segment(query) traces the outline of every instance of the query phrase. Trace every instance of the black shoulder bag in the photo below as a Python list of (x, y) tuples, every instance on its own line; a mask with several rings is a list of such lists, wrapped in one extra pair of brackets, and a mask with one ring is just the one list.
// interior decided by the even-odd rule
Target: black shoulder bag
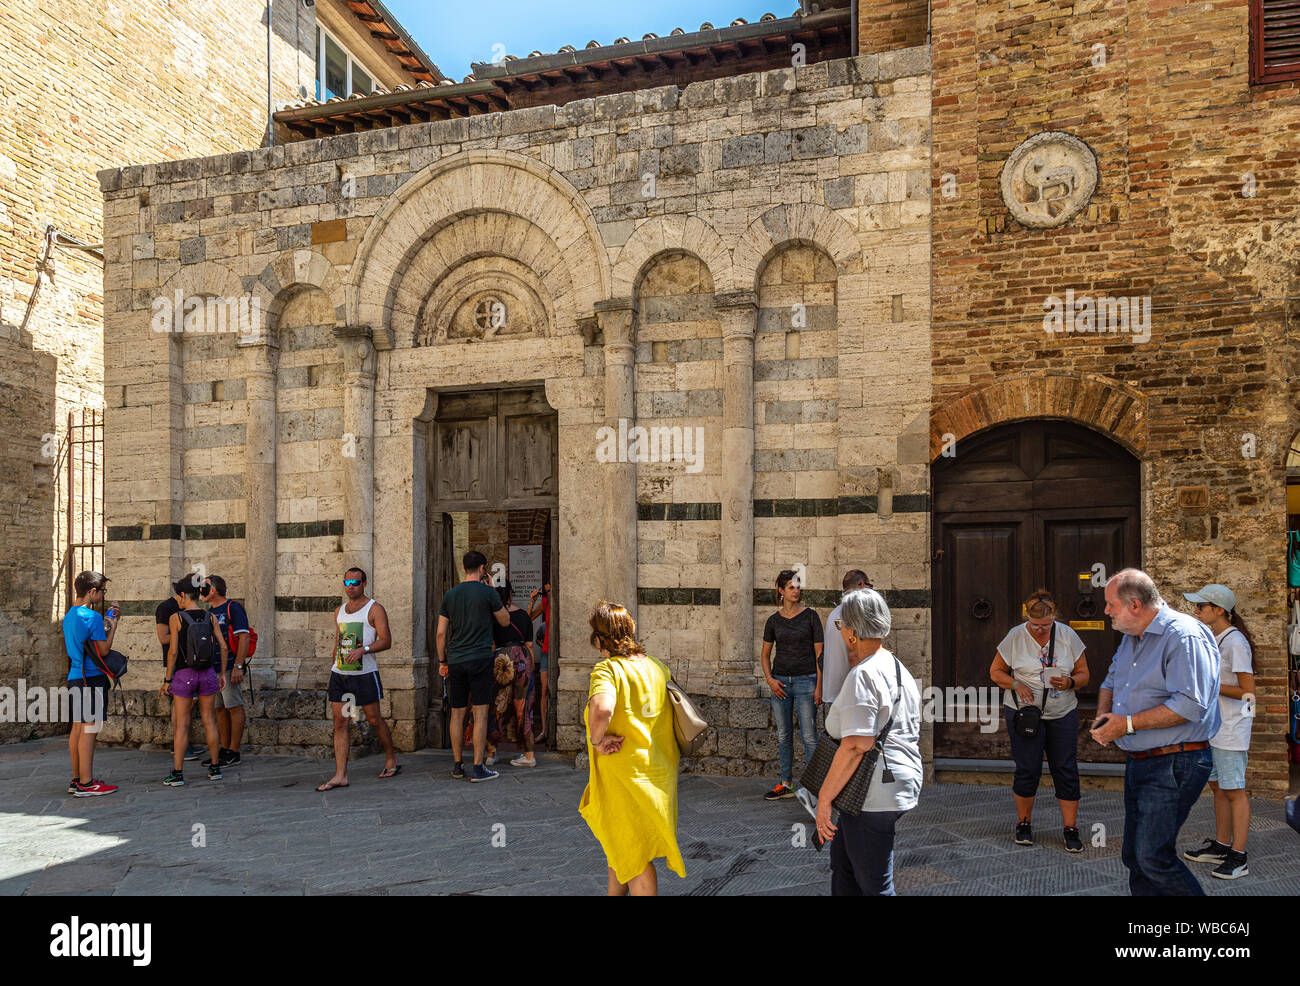
[[(1019, 736), (1025, 739), (1034, 739), (1040, 730), (1050, 685), (1044, 685), (1042, 707), (1035, 705), (1021, 705), (1016, 689), (1013, 687), (1011, 691), (1017, 707), (1013, 720), (1012, 729)], [(1048, 647), (1048, 667), (1054, 666), (1055, 621), (1053, 622)]]
[[(853, 774), (832, 802), (832, 807), (844, 815), (856, 816), (861, 813), (874, 776), (876, 766), (890, 731), (903, 696), (900, 661), (894, 656), (898, 697), (894, 704), (890, 719), (880, 731), (873, 746), (861, 759)], [(825, 781), (832, 762), (841, 743), (823, 730), (814, 753), (800, 779), (800, 785), (817, 795)], [(882, 774), (882, 782), (889, 783), (895, 779), (886, 762)]]

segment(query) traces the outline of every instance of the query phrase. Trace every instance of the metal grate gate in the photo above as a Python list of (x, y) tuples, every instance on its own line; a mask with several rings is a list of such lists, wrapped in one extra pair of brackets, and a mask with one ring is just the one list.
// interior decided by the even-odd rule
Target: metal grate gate
[(59, 502), (63, 509), (63, 557), (60, 562), (66, 606), (70, 607), (74, 598), (73, 581), (80, 571), (103, 571), (105, 533), (103, 503), (104, 432), (104, 414), (102, 410), (82, 408), (68, 413), (67, 429), (56, 471), (59, 481)]

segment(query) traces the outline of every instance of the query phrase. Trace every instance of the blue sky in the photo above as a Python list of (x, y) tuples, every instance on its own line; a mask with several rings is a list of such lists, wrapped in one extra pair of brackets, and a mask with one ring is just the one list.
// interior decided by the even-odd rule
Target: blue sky
[(506, 53), (524, 57), (534, 50), (550, 53), (567, 44), (580, 49), (593, 39), (607, 45), (620, 36), (638, 40), (647, 32), (667, 35), (675, 26), (693, 32), (705, 21), (721, 28), (740, 16), (752, 22), (768, 11), (779, 17), (789, 16), (798, 8), (798, 0), (662, 0), (624, 5), (616, 0), (477, 0), (465, 3), (448, 0), (384, 0), (386, 5), (446, 76), (458, 81), (470, 72), (470, 62), (492, 60), (493, 45), (504, 44)]

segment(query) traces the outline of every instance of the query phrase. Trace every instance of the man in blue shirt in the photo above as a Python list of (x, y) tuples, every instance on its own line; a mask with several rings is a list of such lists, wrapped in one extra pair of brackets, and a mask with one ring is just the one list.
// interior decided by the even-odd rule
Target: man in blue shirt
[(103, 604), (108, 579), (98, 572), (82, 571), (74, 580), (75, 602), (62, 621), (65, 650), (69, 660), (68, 685), (77, 700), (72, 706), (77, 712), (69, 734), (69, 749), (73, 776), (67, 791), (77, 797), (103, 796), (117, 791), (117, 786), (107, 784), (93, 776), (93, 757), (97, 736), (105, 717), (110, 681), (87, 652), (88, 647), (93, 647), (96, 656), (103, 658), (110, 651), (116, 628), (116, 619), (106, 619), (91, 607)]
[(1136, 569), (1124, 569), (1109, 580), (1105, 590), (1106, 612), (1115, 628), (1125, 634), (1099, 692), (1097, 716), (1090, 735), (1103, 746), (1113, 742), (1128, 754), (1125, 777), (1125, 827), (1121, 857), (1129, 871), (1132, 895), (1205, 895), (1199, 883), (1179, 858), (1175, 846), (1177, 835), (1208, 779), (1211, 768), (1209, 740), (1221, 726), (1218, 702), (1220, 657), (1214, 637), (1199, 620), (1166, 607), (1151, 577)]

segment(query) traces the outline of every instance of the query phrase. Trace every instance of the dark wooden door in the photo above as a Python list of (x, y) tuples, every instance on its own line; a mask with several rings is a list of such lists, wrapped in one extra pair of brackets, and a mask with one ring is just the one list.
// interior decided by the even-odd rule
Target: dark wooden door
[[(1092, 681), (1080, 694), (1080, 760), (1112, 761), (1118, 754), (1095, 745), (1085, 732), (1095, 713), (1097, 691), (1120, 638), (1104, 617), (1104, 578), (1123, 567), (1140, 564), (1138, 462), (1128, 452), (1097, 433), (1068, 422), (1038, 420), (1004, 426), (959, 442), (954, 456), (941, 458), (933, 465), (935, 544), (934, 683), (939, 688), (991, 687), (988, 671), (998, 644), (1010, 629), (1023, 621), (1021, 602), (1034, 588), (1045, 586), (1057, 599), (1059, 620), (1072, 626), (1085, 642)], [(935, 757), (974, 759), (1010, 759), (1005, 726), (986, 733), (977, 721), (943, 721), (935, 726)]]
[[(558, 506), (558, 418), (546, 402), (543, 386), (508, 389), (481, 388), (470, 391), (439, 393), (435, 417), (430, 430), (427, 467), (429, 480), (427, 514), (429, 526), (428, 633), (430, 680), (430, 745), (449, 746), (443, 697), (444, 683), (436, 676), (436, 630), (443, 594), (462, 579), (460, 558), (453, 556), (451, 514), (460, 512), (553, 509)], [(556, 694), (558, 634), (553, 634), (550, 673), (552, 701)], [(556, 565), (556, 537), (552, 535), (550, 565)], [(527, 598), (515, 602), (527, 608)]]

